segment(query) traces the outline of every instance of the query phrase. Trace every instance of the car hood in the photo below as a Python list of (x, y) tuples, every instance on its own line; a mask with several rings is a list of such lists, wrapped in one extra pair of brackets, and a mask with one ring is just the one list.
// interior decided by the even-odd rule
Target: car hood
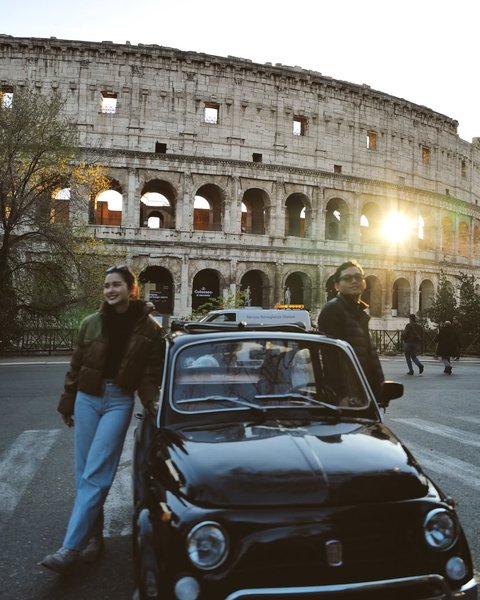
[(426, 496), (430, 482), (412, 457), (394, 434), (383, 424), (340, 423), (328, 425), (285, 426), (281, 424), (247, 425), (237, 423), (206, 429), (182, 429), (173, 435), (171, 430), (159, 430), (155, 445), (157, 458), (169, 469), (161, 469), (169, 480), (165, 482), (167, 487), (175, 486), (180, 494), (193, 503), (216, 506), (252, 506), (332, 504), (338, 505), (393, 501)]

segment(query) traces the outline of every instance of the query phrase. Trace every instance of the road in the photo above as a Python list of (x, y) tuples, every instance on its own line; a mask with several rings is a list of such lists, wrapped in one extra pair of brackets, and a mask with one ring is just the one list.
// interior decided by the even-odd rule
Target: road
[[(117, 477), (106, 504), (106, 553), (97, 564), (81, 566), (72, 576), (63, 579), (35, 564), (46, 554), (60, 546), (73, 500), (73, 475), (72, 432), (63, 425), (55, 410), (68, 358), (61, 358), (0, 360), (0, 534), (2, 541), (0, 548), (0, 600), (131, 600), (133, 581), (130, 554), (131, 539), (130, 532), (130, 473), (134, 420), (129, 431)], [(405, 362), (399, 358), (384, 358), (382, 362), (387, 378), (405, 383), (404, 398), (392, 401), (385, 417), (387, 423), (409, 446), (427, 471), (445, 492), (456, 498), (461, 519), (471, 545), (477, 572), (480, 565), (480, 531), (477, 496), (480, 489), (480, 415), (479, 396), (480, 384), (480, 362), (462, 360), (455, 364), (454, 374), (450, 377), (442, 374), (443, 368), (438, 361), (427, 360), (423, 376), (407, 377)]]

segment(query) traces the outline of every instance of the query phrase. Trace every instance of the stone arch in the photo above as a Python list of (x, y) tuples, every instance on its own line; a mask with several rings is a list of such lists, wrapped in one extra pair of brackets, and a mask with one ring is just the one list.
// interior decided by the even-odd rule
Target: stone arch
[(288, 196), (285, 203), (285, 236), (306, 237), (309, 229), (310, 229), (309, 224), (311, 216), (311, 209), (309, 200), (303, 193), (293, 193)]
[(139, 280), (142, 284), (145, 291), (145, 299), (153, 303), (155, 308), (158, 313), (172, 315), (174, 312), (174, 283), (172, 275), (170, 271), (164, 267), (152, 265), (143, 270), (139, 276)]
[(325, 301), (328, 301), (327, 302), (337, 296), (337, 291), (335, 288), (335, 284), (334, 275), (331, 275), (327, 280), (325, 284)]
[(468, 223), (464, 221), (460, 221), (458, 229), (458, 254), (462, 256), (466, 257), (470, 255), (469, 249), (470, 235), (470, 228)]
[(362, 296), (362, 300), (369, 305), (369, 312), (372, 317), (382, 317), (383, 312), (382, 299), (382, 287), (379, 278), (373, 274), (366, 277), (367, 286)]
[(52, 196), (52, 203), (50, 215), (50, 219), (51, 223), (62, 224), (67, 224), (70, 220), (70, 211), (71, 189), (67, 187), (55, 191)]
[(164, 217), (163, 213), (159, 211), (154, 210), (150, 212), (148, 212), (147, 227), (151, 229), (157, 229), (164, 228), (165, 224)]
[(300, 271), (296, 271), (289, 274), (285, 279), (283, 290), (283, 304), (304, 305), (308, 311), (310, 308), (310, 302), (312, 286), (311, 279), (306, 273)]
[(89, 224), (98, 225), (117, 226), (121, 226), (122, 221), (123, 199), (123, 191), (120, 184), (117, 180), (109, 178), (108, 183), (108, 188), (96, 194), (90, 203), (89, 220)]
[(382, 222), (382, 213), (379, 205), (375, 202), (368, 202), (364, 204), (361, 215), (360, 221), (361, 243), (370, 243), (379, 241)]
[(393, 282), (392, 297), (392, 315), (402, 317), (407, 317), (411, 313), (410, 300), (410, 295), (411, 287), (409, 282), (406, 278), (400, 277)]
[(151, 227), (149, 221), (151, 217), (158, 217), (159, 221), (159, 228), (175, 229), (175, 215), (176, 193), (173, 187), (169, 182), (162, 180), (154, 179), (145, 183), (142, 189), (140, 201), (140, 227)]
[(221, 284), (222, 278), (220, 272), (214, 269), (207, 269), (209, 268), (198, 271), (194, 276), (192, 286), (192, 310), (196, 309), (211, 299), (220, 297), (221, 293)]
[(419, 214), (417, 224), (418, 247), (422, 250), (434, 250), (436, 246), (436, 229), (434, 216), (431, 210), (423, 209)]
[(267, 192), (259, 188), (250, 188), (243, 193), (242, 202), (242, 218), (241, 229), (243, 233), (262, 234), (267, 233), (269, 227), (270, 215), (270, 200)]
[(475, 223), (473, 227), (473, 255), (477, 257), (480, 256), (480, 227), (478, 223)]
[(442, 251), (447, 254), (452, 254), (454, 246), (454, 240), (453, 221), (450, 216), (444, 216), (441, 223), (442, 239)]
[(346, 202), (341, 198), (332, 198), (327, 203), (325, 211), (325, 239), (342, 241), (347, 239), (348, 235), (348, 207)]
[(241, 291), (246, 292), (248, 289), (248, 296), (245, 297), (245, 306), (260, 306), (265, 308), (269, 308), (269, 283), (267, 275), (262, 271), (257, 269), (253, 269), (246, 272), (242, 277), (240, 283)]
[(194, 205), (194, 218), (193, 229), (196, 231), (221, 231), (223, 224), (225, 200), (225, 193), (221, 188), (214, 184), (205, 184), (200, 187), (195, 194)]
[(421, 282), (418, 290), (419, 296), (419, 310), (424, 311), (430, 308), (433, 304), (435, 296), (433, 283), (430, 279), (426, 279)]

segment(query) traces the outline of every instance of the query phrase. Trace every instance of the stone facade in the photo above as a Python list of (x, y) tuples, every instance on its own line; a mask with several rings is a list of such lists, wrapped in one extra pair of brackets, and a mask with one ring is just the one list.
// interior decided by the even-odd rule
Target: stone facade
[[(161, 313), (186, 316), (209, 295), (223, 295), (250, 287), (252, 304), (268, 307), (284, 301), (287, 287), (293, 304), (304, 304), (315, 316), (329, 295), (332, 273), (342, 261), (355, 258), (365, 267), (374, 328), (401, 328), (408, 314), (428, 306), (436, 292), (440, 268), (453, 280), (458, 271), (477, 274), (480, 264), (480, 137), (469, 143), (458, 138), (457, 121), (424, 107), (367, 87), (339, 81), (296, 67), (256, 63), (235, 57), (225, 58), (155, 46), (23, 38), (0, 36), (0, 90), (11, 95), (21, 86), (31, 85), (46, 94), (59, 93), (66, 99), (65, 111), (75, 120), (85, 154), (95, 152), (98, 162), (106, 166), (121, 203), (114, 208), (101, 197), (93, 198), (83, 217), (96, 235), (140, 273), (147, 292)], [(393, 241), (402, 226), (402, 218), (409, 231), (406, 241)], [(389, 216), (395, 220), (391, 234), (381, 235), (382, 226)]]

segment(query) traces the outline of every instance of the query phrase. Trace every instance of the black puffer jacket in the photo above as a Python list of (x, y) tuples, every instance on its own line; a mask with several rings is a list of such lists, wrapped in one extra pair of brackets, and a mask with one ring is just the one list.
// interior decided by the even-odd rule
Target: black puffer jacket
[[(151, 310), (142, 300), (130, 301), (137, 316), (114, 382), (121, 388), (131, 392), (137, 391), (143, 405), (147, 407), (152, 402), (158, 402), (164, 359), (164, 331), (150, 314)], [(96, 396), (101, 396), (108, 343), (104, 323), (108, 306), (104, 303), (98, 312), (86, 317), (80, 327), (77, 346), (72, 356), (69, 370), (66, 375), (64, 389), (57, 410), (62, 414), (68, 416), (73, 414), (75, 399), (78, 390)]]
[(366, 312), (368, 305), (362, 301), (357, 302), (348, 296), (339, 294), (322, 308), (318, 321), (318, 331), (346, 341), (350, 344), (356, 354), (377, 399), (381, 399), (384, 379), (383, 371), (375, 348), (371, 341), (368, 328), (369, 316)]

